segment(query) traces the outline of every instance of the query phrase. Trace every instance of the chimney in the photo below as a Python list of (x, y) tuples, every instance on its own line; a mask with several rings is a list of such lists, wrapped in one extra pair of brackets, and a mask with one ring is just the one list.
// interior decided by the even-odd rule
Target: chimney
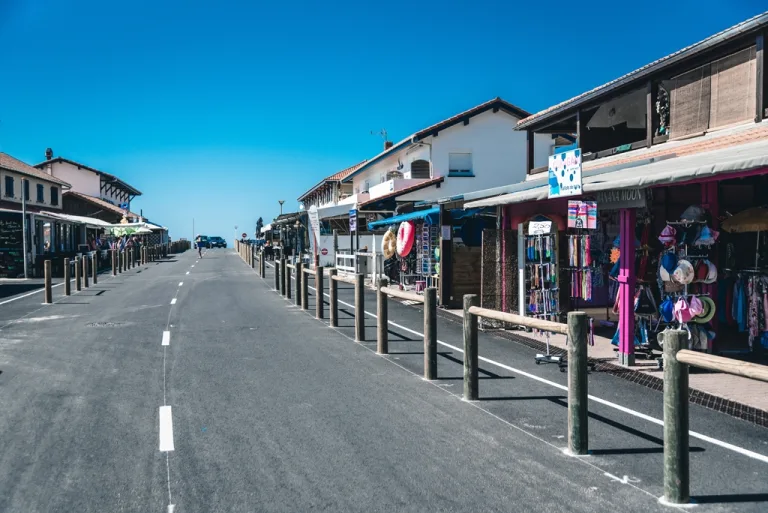
[(50, 161), (52, 160), (53, 156), (53, 152), (51, 148), (47, 148), (45, 151), (45, 155), (47, 163), (46, 166), (46, 172), (50, 175), (52, 175), (52, 165)]
[(389, 149), (393, 146), (393, 142), (389, 141), (385, 141), (384, 145), (384, 149), (385, 151)]

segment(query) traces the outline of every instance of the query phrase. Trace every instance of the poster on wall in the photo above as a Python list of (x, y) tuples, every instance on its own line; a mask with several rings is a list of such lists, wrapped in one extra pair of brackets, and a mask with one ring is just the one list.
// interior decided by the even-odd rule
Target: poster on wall
[(308, 216), (311, 228), (314, 235), (315, 240), (320, 240), (320, 224), (319, 213), (316, 206), (312, 205), (308, 211)]
[(553, 155), (549, 157), (548, 170), (548, 198), (554, 198), (579, 195), (582, 195), (582, 161), (580, 149), (575, 149)]
[(579, 201), (569, 200), (568, 205), (568, 220), (567, 225), (569, 228), (592, 229), (597, 229), (597, 202), (591, 201)]
[(355, 209), (351, 209), (353, 210), (349, 210), (349, 223), (350, 231), (352, 232), (356, 232), (357, 230), (357, 210)]

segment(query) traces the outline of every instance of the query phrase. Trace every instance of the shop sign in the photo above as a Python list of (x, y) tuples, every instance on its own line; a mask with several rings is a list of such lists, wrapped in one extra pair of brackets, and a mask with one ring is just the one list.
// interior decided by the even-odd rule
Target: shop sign
[(548, 198), (554, 198), (579, 195), (582, 195), (582, 158), (580, 149), (573, 149), (549, 157), (548, 170), (548, 181), (549, 187)]
[(349, 211), (349, 221), (350, 231), (355, 232), (357, 231), (357, 209), (353, 209)]
[(551, 230), (552, 221), (530, 221), (528, 229), (528, 235), (540, 235), (549, 234)]
[(600, 191), (595, 194), (595, 198), (599, 204), (602, 210), (616, 210), (626, 208), (644, 208), (647, 206), (648, 194), (646, 190), (642, 189), (620, 189), (622, 190), (604, 191)]
[(311, 228), (316, 240), (319, 241), (320, 239), (320, 224), (319, 213), (317, 207), (313, 204), (308, 211), (308, 216)]

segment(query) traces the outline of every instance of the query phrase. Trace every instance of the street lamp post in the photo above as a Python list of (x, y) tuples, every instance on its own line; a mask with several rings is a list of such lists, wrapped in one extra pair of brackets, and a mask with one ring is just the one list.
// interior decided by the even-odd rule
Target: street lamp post
[(283, 205), (285, 201), (286, 200), (278, 200), (278, 202), (280, 206), (280, 215), (284, 214), (283, 213)]

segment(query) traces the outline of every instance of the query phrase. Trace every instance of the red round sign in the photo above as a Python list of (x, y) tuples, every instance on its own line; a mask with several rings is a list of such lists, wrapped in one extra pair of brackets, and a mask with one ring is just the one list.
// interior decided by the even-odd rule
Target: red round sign
[(243, 239), (247, 238), (247, 233), (243, 233), (242, 236)]
[(322, 248), (321, 250), (321, 254), (324, 256), (328, 254), (328, 250), (326, 248)]

